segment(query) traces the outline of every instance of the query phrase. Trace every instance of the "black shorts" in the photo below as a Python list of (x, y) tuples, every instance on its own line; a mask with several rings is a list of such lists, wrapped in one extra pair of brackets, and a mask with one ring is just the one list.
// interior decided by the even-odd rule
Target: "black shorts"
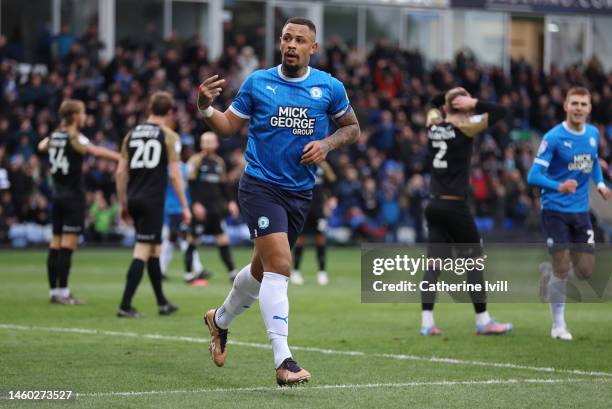
[(161, 236), (164, 218), (164, 201), (154, 201), (143, 199), (128, 199), (128, 210), (133, 221), (136, 232), (136, 242), (152, 244), (161, 244)]
[(63, 192), (54, 196), (52, 203), (52, 235), (71, 234), (79, 234), (83, 231), (85, 215), (85, 197), (83, 193), (77, 192)]
[(313, 235), (316, 234), (324, 234), (327, 228), (327, 220), (325, 217), (323, 209), (323, 202), (318, 200), (313, 200), (312, 205), (308, 213), (305, 224), (303, 230), (303, 234)]
[(224, 217), (221, 213), (211, 213), (207, 212), (204, 220), (198, 220), (194, 217), (192, 221), (191, 229), (193, 236), (198, 237), (203, 234), (214, 235), (219, 235), (224, 233), (221, 223)]
[(548, 247), (550, 253), (571, 249), (573, 251), (589, 253), (593, 253), (595, 244), (594, 237), (594, 232), (588, 212), (576, 213), (570, 213), (547, 210), (542, 210), (541, 217), (542, 226)]
[(425, 210), (425, 214), (429, 230), (428, 251), (428, 257), (439, 257), (444, 258), (453, 256), (453, 249), (458, 257), (477, 257), (482, 255), (482, 241), (473, 217), (466, 202), (462, 200), (431, 199)]
[(312, 198), (312, 191), (291, 191), (274, 186), (244, 173), (240, 180), (238, 197), (242, 215), (244, 216), (250, 231), (251, 239), (274, 233), (283, 232), (287, 233), (290, 247), (292, 248), (303, 228)]

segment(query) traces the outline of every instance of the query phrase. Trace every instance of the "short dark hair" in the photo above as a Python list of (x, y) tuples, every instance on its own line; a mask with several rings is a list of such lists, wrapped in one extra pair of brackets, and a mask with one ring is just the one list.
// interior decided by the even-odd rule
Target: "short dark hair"
[(173, 96), (169, 93), (165, 91), (156, 91), (151, 97), (149, 103), (149, 109), (151, 114), (157, 116), (165, 116), (174, 108), (175, 102)]
[(311, 31), (316, 34), (316, 27), (314, 23), (310, 20), (306, 18), (298, 17), (294, 17), (287, 20), (284, 25), (283, 28), (289, 24), (306, 25), (310, 30)]

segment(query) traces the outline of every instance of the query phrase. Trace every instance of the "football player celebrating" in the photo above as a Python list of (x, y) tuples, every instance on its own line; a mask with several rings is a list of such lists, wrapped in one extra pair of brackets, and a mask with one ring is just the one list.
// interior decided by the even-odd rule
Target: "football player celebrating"
[[(246, 155), (247, 166), (239, 184), (239, 201), (241, 212), (247, 222), (254, 244), (254, 251), (251, 263), (242, 269), (235, 278), (233, 287), (223, 305), (206, 313), (205, 320), (211, 335), (210, 353), (216, 365), (223, 366), (226, 356), (227, 329), (236, 316), (251, 306), (258, 297), (262, 316), (272, 345), (277, 384), (285, 385), (307, 382), (312, 375), (297, 365), (288, 346), (289, 302), (287, 293), (291, 264), (291, 249), (302, 229), (310, 205), (315, 178), (316, 164), (322, 163), (331, 150), (355, 142), (359, 135), (359, 126), (342, 83), (327, 73), (309, 67), (310, 58), (318, 48), (315, 25), (308, 19), (292, 18), (283, 26), (280, 42), (282, 63), (270, 69), (256, 71), (247, 78), (228, 110), (221, 112), (211, 107), (212, 100), (221, 93), (224, 81), (216, 76), (206, 79), (200, 87), (198, 105), (207, 123), (218, 135), (227, 136), (234, 134), (249, 120)], [(337, 123), (337, 130), (328, 136), (329, 116)]]

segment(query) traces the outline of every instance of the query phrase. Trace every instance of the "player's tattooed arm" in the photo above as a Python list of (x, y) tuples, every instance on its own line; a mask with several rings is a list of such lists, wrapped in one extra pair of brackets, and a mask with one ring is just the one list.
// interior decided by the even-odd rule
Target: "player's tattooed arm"
[(352, 108), (351, 108), (349, 112), (335, 122), (338, 127), (337, 131), (323, 140), (323, 141), (328, 147), (328, 151), (336, 149), (340, 147), (355, 143), (358, 139), (360, 134), (360, 127), (356, 116)]
[(309, 142), (304, 148), (300, 163), (305, 165), (312, 164), (318, 164), (324, 161), (328, 153), (333, 150), (356, 142), (360, 134), (360, 128), (355, 114), (351, 107), (349, 112), (336, 121), (338, 128), (333, 134), (324, 139), (316, 141)]

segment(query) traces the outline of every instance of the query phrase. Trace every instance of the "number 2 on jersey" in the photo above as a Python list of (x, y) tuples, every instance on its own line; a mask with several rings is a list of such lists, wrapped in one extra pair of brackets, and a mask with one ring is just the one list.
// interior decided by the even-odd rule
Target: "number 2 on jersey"
[(147, 168), (148, 169), (155, 168), (159, 163), (161, 155), (161, 145), (159, 141), (155, 139), (150, 139), (145, 142), (144, 140), (140, 139), (129, 140), (129, 148), (135, 148), (135, 151), (130, 162), (130, 168), (133, 169)]
[(446, 169), (448, 166), (448, 162), (443, 159), (447, 151), (447, 143), (441, 139), (436, 141), (432, 141), (432, 146), (438, 149), (438, 151), (434, 157), (433, 162), (433, 167), (437, 169)]
[(66, 156), (64, 156), (64, 148), (49, 147), (49, 159), (51, 166), (51, 173), (54, 174), (60, 169), (63, 175), (67, 175), (69, 172), (69, 163)]

